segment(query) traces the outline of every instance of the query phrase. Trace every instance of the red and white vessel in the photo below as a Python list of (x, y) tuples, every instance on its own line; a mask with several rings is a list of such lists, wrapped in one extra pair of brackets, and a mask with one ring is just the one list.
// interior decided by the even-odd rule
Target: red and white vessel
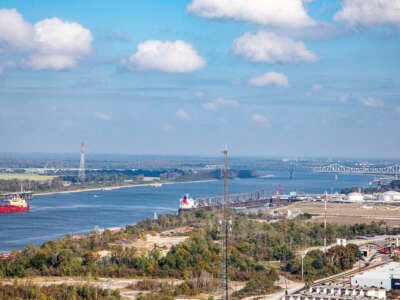
[(182, 199), (181, 197), (179, 209), (181, 210), (185, 210), (192, 209), (197, 207), (197, 205), (194, 199), (189, 197), (189, 195), (185, 195)]
[[(28, 212), (30, 208), (26, 201), (19, 196), (15, 196), (10, 199), (5, 200), (0, 202), (0, 210), (0, 214), (10, 213), (27, 212)], [(1, 202), (4, 202), (4, 204), (2, 203)]]

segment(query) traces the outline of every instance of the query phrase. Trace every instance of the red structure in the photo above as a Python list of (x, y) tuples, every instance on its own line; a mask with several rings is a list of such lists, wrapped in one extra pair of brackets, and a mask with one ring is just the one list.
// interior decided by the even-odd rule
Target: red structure
[(14, 197), (14, 198), (6, 200), (5, 203), (6, 204), (0, 205), (0, 213), (4, 214), (7, 213), (13, 213), (24, 212), (28, 212), (30, 208), (28, 204), (27, 204), (25, 200), (19, 197)]

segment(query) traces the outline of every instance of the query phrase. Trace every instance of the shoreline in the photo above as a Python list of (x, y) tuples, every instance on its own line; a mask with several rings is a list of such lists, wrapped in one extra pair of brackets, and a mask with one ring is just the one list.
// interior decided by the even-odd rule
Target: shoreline
[[(67, 191), (56, 191), (52, 192), (34, 193), (33, 196), (43, 196), (57, 194), (62, 194), (77, 193), (95, 191), (108, 191), (122, 189), (127, 188), (140, 187), (153, 186), (159, 183), (163, 185), (182, 184), (191, 183), (195, 183), (214, 182), (219, 180), (217, 179), (207, 179), (205, 180), (190, 181), (172, 182), (166, 182), (148, 183), (138, 184), (124, 185), (112, 186), (102, 187), (84, 188)], [(155, 188), (160, 188), (158, 187), (155, 186)]]

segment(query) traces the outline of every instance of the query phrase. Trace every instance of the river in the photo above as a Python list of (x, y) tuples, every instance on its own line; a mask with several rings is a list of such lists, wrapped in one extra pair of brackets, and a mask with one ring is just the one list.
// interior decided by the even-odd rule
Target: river
[[(26, 243), (33, 243), (39, 246), (45, 241), (58, 238), (70, 233), (88, 233), (96, 227), (101, 228), (121, 227), (130, 224), (134, 224), (140, 220), (147, 218), (152, 218), (154, 214), (177, 213), (180, 197), (187, 193), (193, 197), (219, 195), (222, 191), (222, 181), (206, 182), (166, 184), (161, 187), (144, 186), (102, 191), (91, 191), (85, 192), (36, 196), (29, 202), (31, 209), (29, 213), (5, 214), (0, 214), (0, 253), (6, 253), (14, 249), (22, 249)], [(272, 172), (273, 177), (228, 180), (228, 193), (243, 193), (258, 190), (264, 190), (267, 194), (277, 190), (279, 183), (285, 193), (296, 190), (308, 193), (318, 193), (338, 191), (342, 188), (355, 186), (366, 187), (373, 177), (362, 175), (340, 175), (336, 182), (331, 174), (304, 173), (296, 172), (294, 179), (290, 180), (287, 172)]]

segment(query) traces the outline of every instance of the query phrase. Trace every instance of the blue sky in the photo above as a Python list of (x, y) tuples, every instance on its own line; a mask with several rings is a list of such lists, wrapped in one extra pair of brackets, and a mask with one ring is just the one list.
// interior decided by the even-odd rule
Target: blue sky
[(79, 152), (80, 142), (85, 141), (89, 153), (164, 154), (192, 154), (215, 155), (226, 144), (233, 155), (361, 157), (399, 157), (400, 139), (400, 2), (391, 0), (347, 0), (343, 1), (321, 0), (199, 0), (85, 1), (0, 1), (0, 152)]

